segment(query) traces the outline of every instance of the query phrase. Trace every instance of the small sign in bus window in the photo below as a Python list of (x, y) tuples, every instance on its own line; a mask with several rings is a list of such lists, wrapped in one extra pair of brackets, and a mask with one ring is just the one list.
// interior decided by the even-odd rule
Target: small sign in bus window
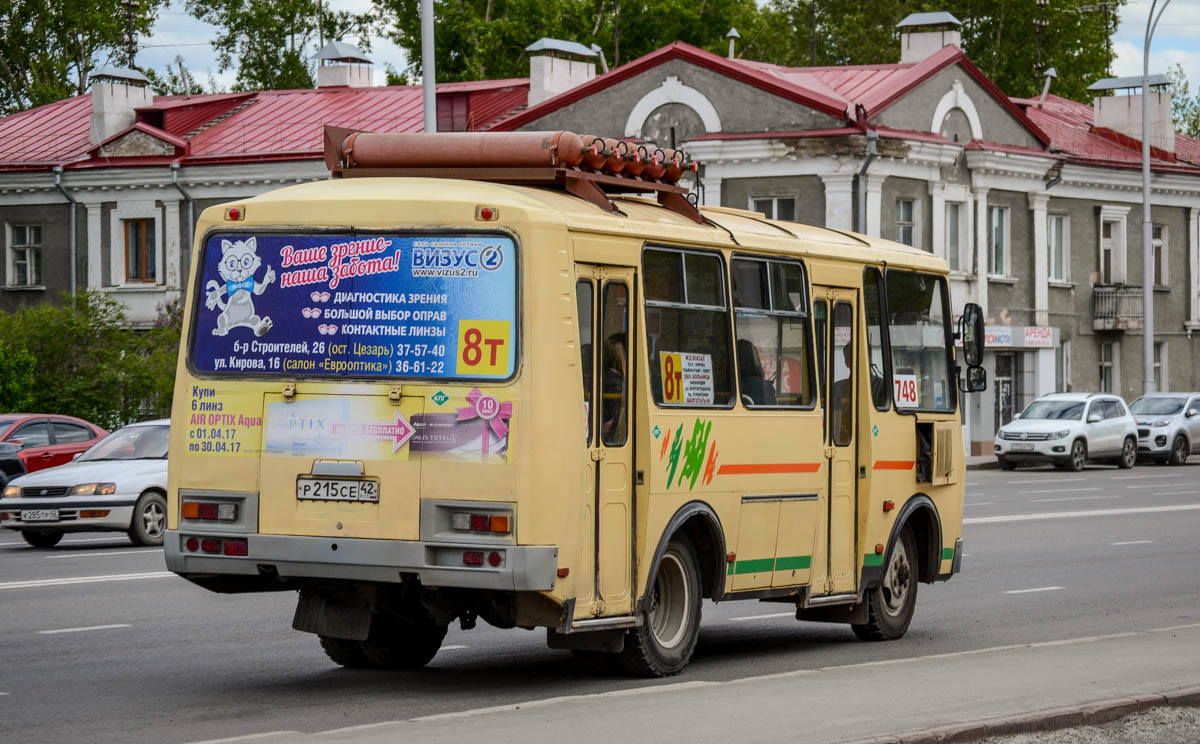
[(512, 240), (500, 236), (295, 235), (289, 234), (212, 234), (205, 243), (191, 362), (199, 373), (329, 377), (508, 378), (515, 368), (516, 294), (516, 256)]
[(660, 352), (661, 367), (663, 384), (663, 398), (665, 403), (701, 405), (712, 405), (714, 401), (712, 360), (709, 354), (671, 352)]

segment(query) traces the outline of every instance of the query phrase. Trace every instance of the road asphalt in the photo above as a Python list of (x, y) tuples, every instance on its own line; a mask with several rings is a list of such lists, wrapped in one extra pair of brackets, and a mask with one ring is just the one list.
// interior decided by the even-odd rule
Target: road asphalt
[(314, 637), (289, 630), (295, 598), (291, 593), (231, 596), (210, 594), (164, 571), (161, 550), (134, 548), (122, 536), (74, 535), (50, 551), (28, 548), (14, 533), (0, 533), (0, 738), (7, 741), (184, 742), (242, 737), (246, 741), (477, 741), (607, 740), (613, 737), (698, 742), (842, 742), (910, 734), (983, 720), (1200, 686), (1200, 572), (1194, 571), (1200, 540), (1200, 460), (1184, 467), (1091, 468), (1079, 475), (1044, 469), (967, 472), (964, 572), (946, 584), (921, 585), (913, 625), (903, 640), (863, 644), (844, 626), (796, 623), (786, 605), (754, 602), (707, 603), (696, 657), (680, 676), (665, 680), (633, 680), (562, 651), (548, 650), (542, 633), (490, 628), (451, 629), (442, 650), (426, 670), (414, 673), (340, 670), (323, 657)]

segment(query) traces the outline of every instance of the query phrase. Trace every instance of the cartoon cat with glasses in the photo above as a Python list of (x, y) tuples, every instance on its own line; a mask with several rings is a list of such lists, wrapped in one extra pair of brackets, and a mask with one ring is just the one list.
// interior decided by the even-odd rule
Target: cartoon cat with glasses
[[(256, 336), (264, 336), (274, 325), (269, 317), (260, 317), (255, 310), (252, 295), (261, 295), (277, 276), (269, 264), (261, 284), (252, 277), (262, 263), (256, 248), (256, 237), (234, 242), (225, 239), (221, 241), (222, 256), (218, 264), (218, 271), (224, 282), (223, 286), (213, 279), (206, 283), (206, 307), (210, 310), (219, 307), (222, 311), (217, 318), (217, 324), (212, 333), (217, 336), (225, 336), (235, 327), (247, 327), (252, 329)], [(229, 298), (227, 302), (222, 300), (223, 295)]]

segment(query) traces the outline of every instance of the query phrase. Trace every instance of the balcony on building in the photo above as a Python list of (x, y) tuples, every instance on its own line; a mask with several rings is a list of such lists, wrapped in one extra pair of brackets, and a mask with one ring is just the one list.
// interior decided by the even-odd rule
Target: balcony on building
[(1143, 328), (1143, 289), (1139, 286), (1116, 284), (1112, 285), (1094, 285), (1093, 290), (1093, 328), (1097, 331), (1118, 331), (1139, 330)]

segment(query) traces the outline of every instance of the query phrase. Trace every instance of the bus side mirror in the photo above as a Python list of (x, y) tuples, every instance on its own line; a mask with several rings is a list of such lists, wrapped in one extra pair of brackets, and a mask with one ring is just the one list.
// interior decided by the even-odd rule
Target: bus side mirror
[(981, 392), (987, 390), (987, 377), (986, 370), (980, 366), (971, 366), (967, 368), (965, 378), (961, 379), (959, 384), (961, 392), (968, 393)]
[[(982, 309), (977, 303), (967, 303), (964, 308), (964, 313), (960, 320), (960, 337), (962, 341), (964, 360), (968, 368), (968, 383), (971, 377), (971, 368), (979, 367), (983, 358), (985, 329)], [(986, 374), (981, 378), (986, 386)]]

